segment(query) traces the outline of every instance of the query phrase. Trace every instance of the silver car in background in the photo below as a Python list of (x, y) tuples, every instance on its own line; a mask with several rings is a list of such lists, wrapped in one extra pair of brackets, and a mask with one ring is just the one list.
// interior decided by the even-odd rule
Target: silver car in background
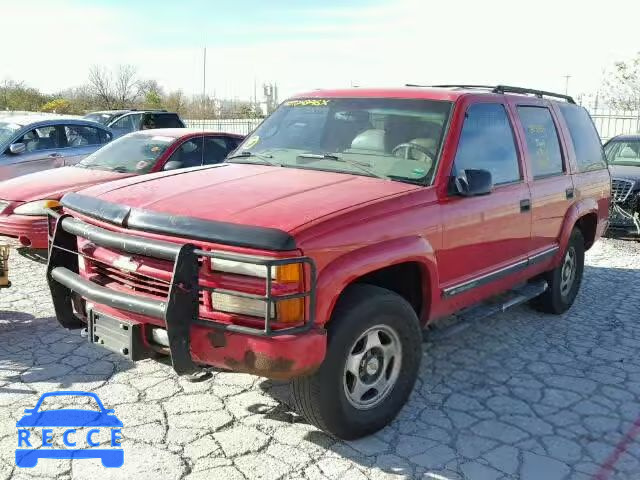
[(38, 171), (75, 164), (107, 143), (113, 138), (113, 133), (110, 129), (92, 121), (49, 115), (5, 116), (0, 116), (0, 181)]

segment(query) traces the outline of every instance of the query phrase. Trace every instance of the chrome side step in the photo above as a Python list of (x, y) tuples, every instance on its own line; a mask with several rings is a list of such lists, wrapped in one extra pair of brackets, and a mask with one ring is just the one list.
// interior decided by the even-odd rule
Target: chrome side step
[(510, 308), (520, 305), (540, 295), (546, 291), (548, 286), (546, 281), (541, 280), (532, 283), (528, 283), (481, 303), (463, 310), (448, 319), (438, 322), (433, 326), (423, 330), (423, 339), (426, 341), (436, 341), (442, 339), (448, 338), (465, 330), (477, 322), (495, 314), (503, 312)]

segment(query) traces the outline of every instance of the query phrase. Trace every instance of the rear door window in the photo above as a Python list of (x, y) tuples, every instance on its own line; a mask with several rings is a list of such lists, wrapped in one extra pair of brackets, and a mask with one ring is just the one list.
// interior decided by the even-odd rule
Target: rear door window
[(454, 175), (465, 169), (481, 169), (488, 170), (492, 175), (493, 184), (497, 185), (511, 183), (522, 180), (512, 127), (503, 104), (482, 103), (472, 105), (467, 110), (454, 163)]
[(582, 172), (586, 171), (602, 169), (607, 167), (601, 141), (589, 114), (583, 107), (566, 103), (568, 104), (560, 104), (560, 111), (568, 127), (571, 139), (575, 153), (578, 170)]
[(534, 178), (540, 178), (563, 173), (563, 159), (557, 131), (554, 121), (548, 108), (535, 106), (520, 106), (516, 108), (525, 133), (528, 157)]
[(136, 114), (132, 115), (126, 115), (122, 117), (116, 121), (110, 127), (120, 135), (122, 135), (138, 130), (138, 126), (140, 118), (140, 114)]
[(77, 125), (66, 125), (64, 128), (68, 147), (78, 147), (94, 145), (98, 145), (106, 143), (106, 137), (103, 130), (93, 127)]

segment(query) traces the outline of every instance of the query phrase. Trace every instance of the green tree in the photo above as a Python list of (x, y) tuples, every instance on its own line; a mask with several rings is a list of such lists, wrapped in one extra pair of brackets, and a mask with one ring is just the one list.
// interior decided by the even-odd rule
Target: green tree
[(41, 112), (48, 112), (62, 114), (67, 114), (72, 113), (73, 109), (73, 105), (69, 100), (62, 98), (57, 98), (44, 104), (41, 108)]
[(640, 52), (638, 52), (635, 57), (626, 61), (621, 61), (615, 62), (613, 68), (608, 71), (606, 75), (603, 87), (604, 91), (605, 101), (613, 107), (628, 110), (636, 110), (640, 109)]

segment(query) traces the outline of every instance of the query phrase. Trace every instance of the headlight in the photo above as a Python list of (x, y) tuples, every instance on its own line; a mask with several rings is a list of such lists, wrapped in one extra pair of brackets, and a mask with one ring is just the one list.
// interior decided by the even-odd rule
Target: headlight
[(60, 206), (59, 202), (55, 200), (39, 200), (37, 201), (29, 202), (22, 205), (14, 209), (14, 213), (19, 215), (38, 216), (46, 216), (45, 208), (54, 208)]
[(0, 212), (1, 214), (4, 210), (9, 204), (9, 202), (0, 200)]
[[(267, 266), (238, 261), (224, 259), (211, 258), (211, 267), (213, 271), (245, 275), (262, 278), (266, 278), (267, 274)], [(279, 283), (299, 283), (302, 278), (302, 267), (300, 263), (294, 263), (271, 267), (271, 275), (273, 280)], [(251, 262), (250, 257), (247, 262)]]
[[(266, 311), (266, 302), (260, 299), (240, 297), (219, 292), (213, 292), (211, 298), (214, 309), (223, 312), (239, 314), (264, 318)], [(269, 314), (269, 318), (284, 323), (296, 323), (302, 321), (304, 312), (304, 298), (295, 298), (273, 302)]]

